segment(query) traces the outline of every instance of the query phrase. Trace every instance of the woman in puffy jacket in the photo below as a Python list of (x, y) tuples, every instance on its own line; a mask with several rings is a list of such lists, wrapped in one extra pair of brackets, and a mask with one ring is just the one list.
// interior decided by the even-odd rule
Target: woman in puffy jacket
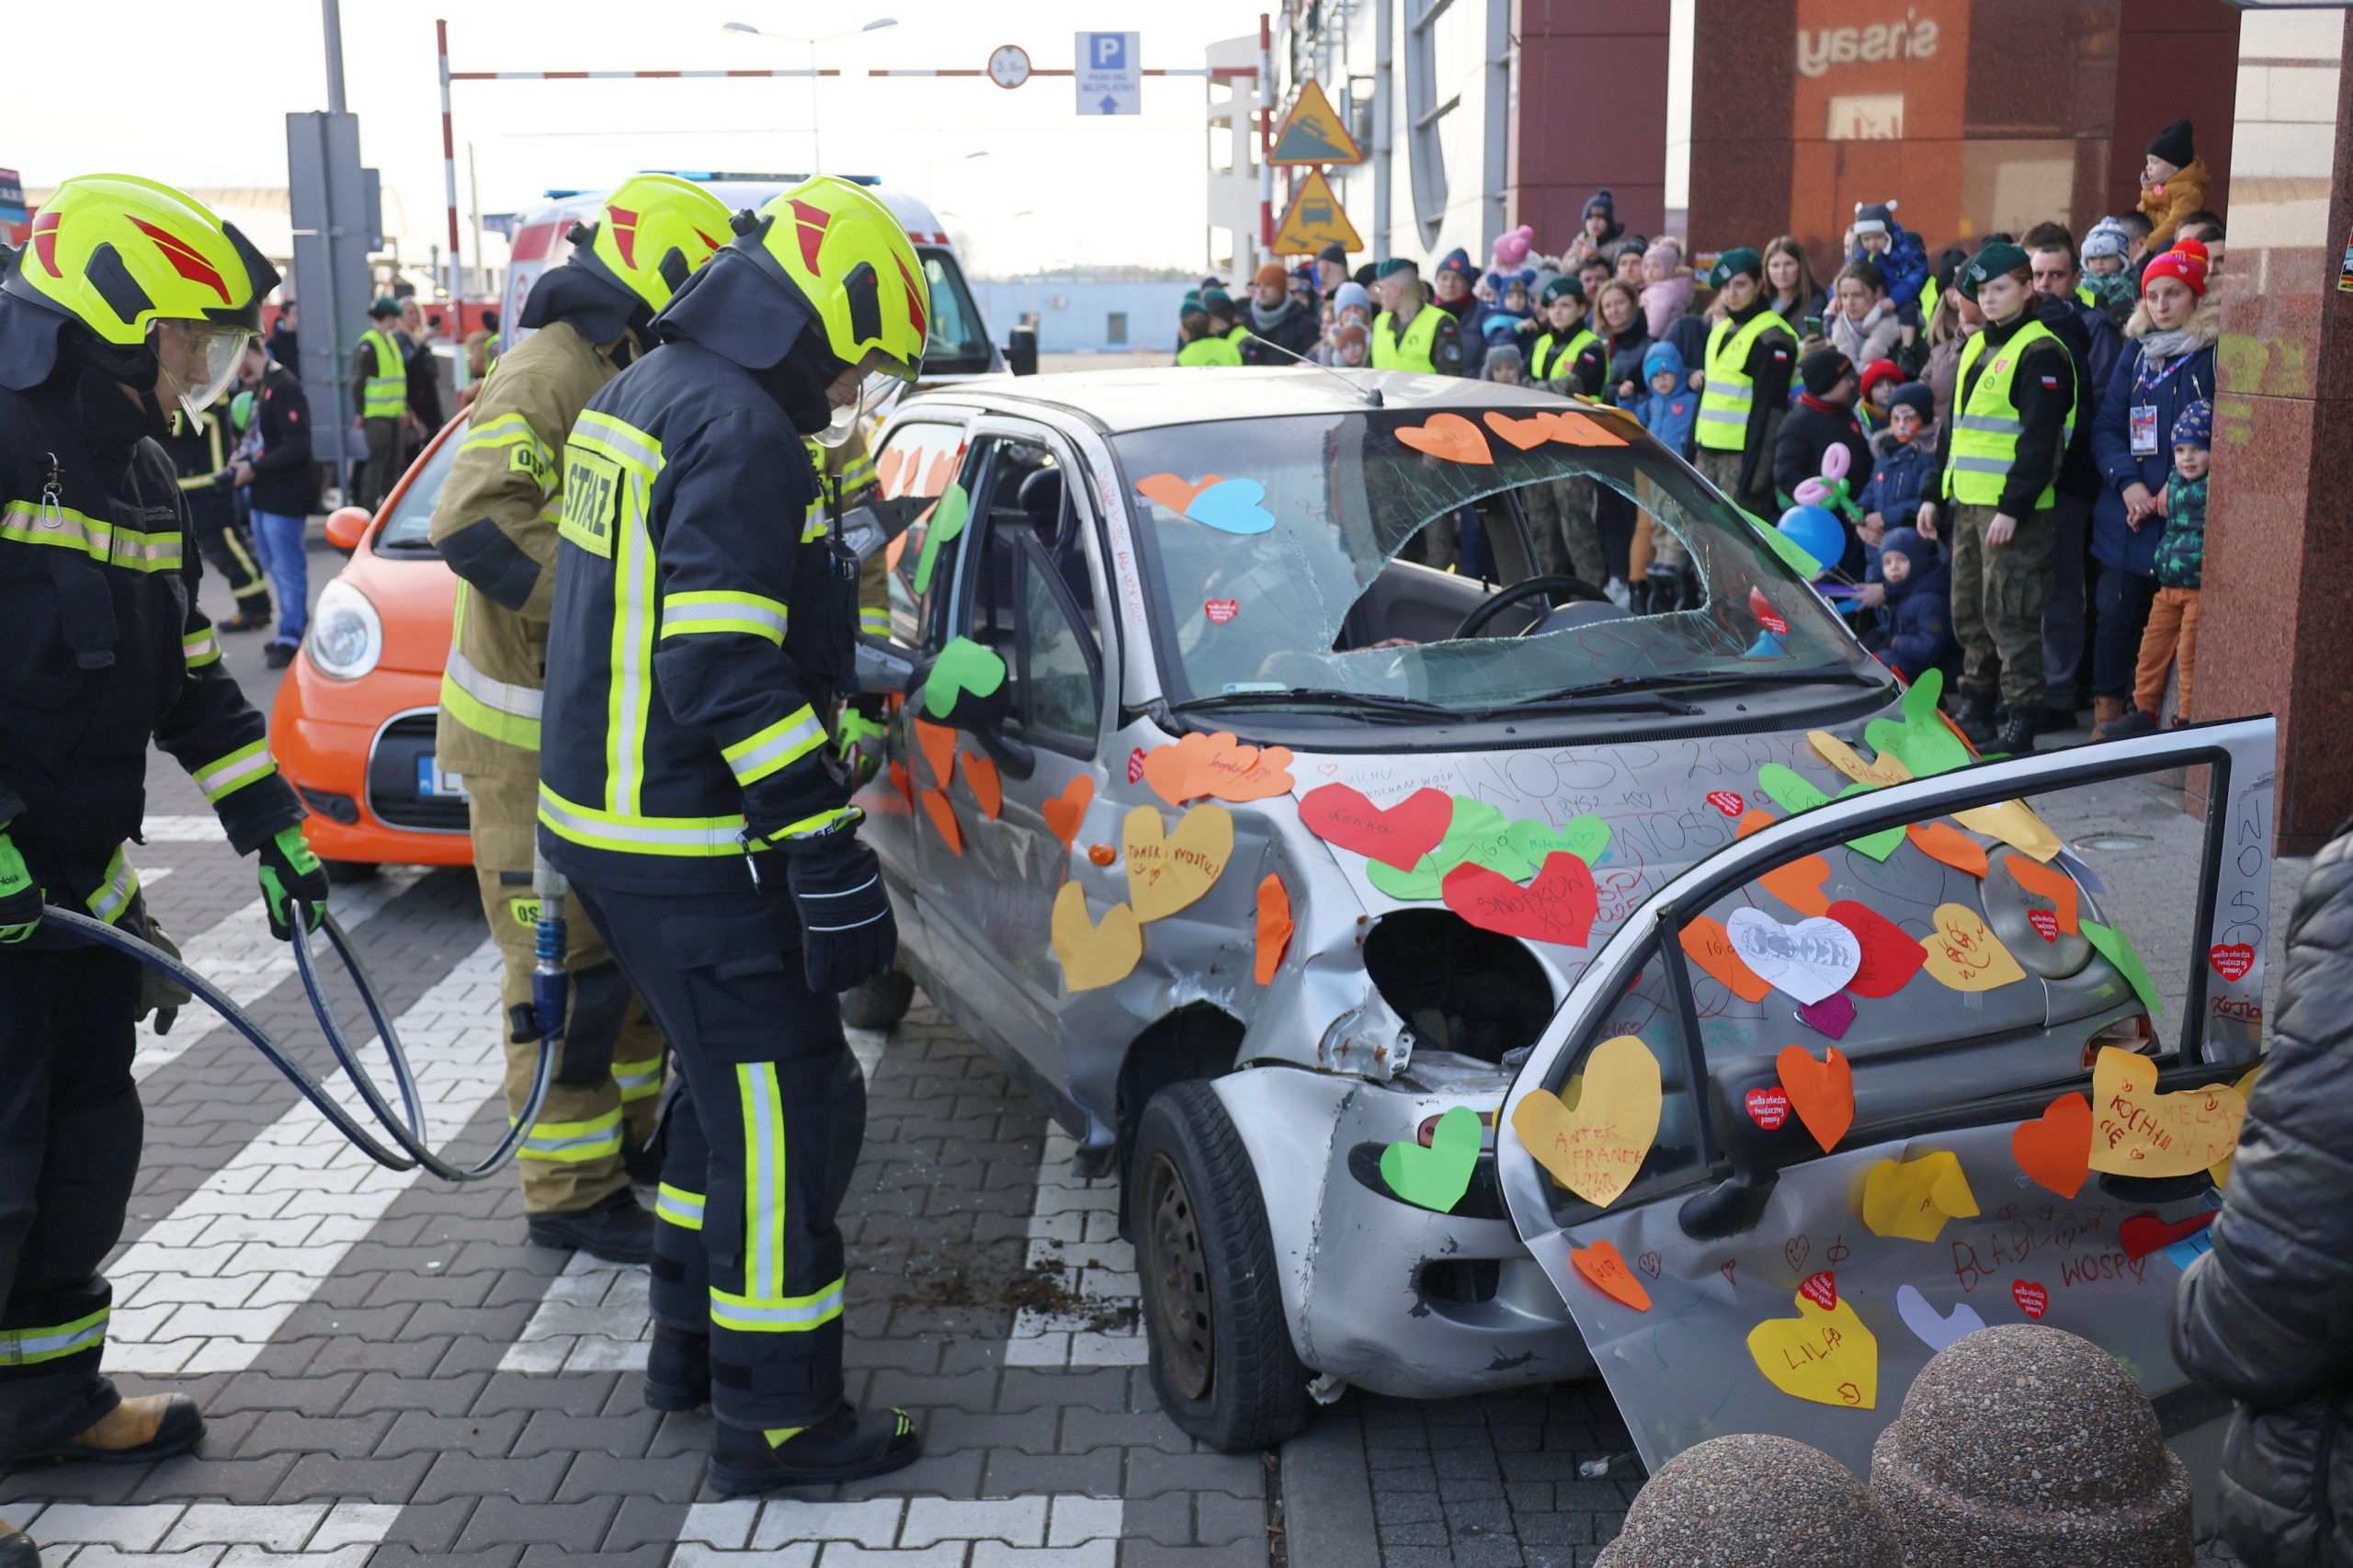
[(2192, 1380), (2240, 1401), (2226, 1440), (2218, 1506), (2222, 1533), (2242, 1562), (2271, 1568), (2339, 1568), (2353, 1563), (2353, 1210), (2343, 1201), (2353, 1161), (2353, 824), (2347, 824), (2315, 858), (2296, 903), (2287, 937), (2278, 1016), (2249, 1105), (2221, 1212), (2211, 1229), (2212, 1250), (2188, 1268), (2175, 1294), (2173, 1354)]

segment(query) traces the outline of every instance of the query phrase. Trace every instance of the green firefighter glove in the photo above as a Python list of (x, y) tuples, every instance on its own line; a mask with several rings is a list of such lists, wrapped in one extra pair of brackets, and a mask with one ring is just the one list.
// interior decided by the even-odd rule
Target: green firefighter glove
[(840, 713), (834, 738), (835, 754), (850, 776), (852, 789), (861, 788), (872, 781), (881, 768), (888, 730), (878, 719), (854, 704), (845, 704)]
[(32, 936), (41, 921), (42, 891), (33, 879), (25, 861), (7, 835), (5, 824), (0, 824), (0, 946), (21, 943)]
[(281, 829), (260, 848), (258, 872), (272, 935), (281, 940), (290, 938), (291, 924), (288, 917), (290, 903), (301, 906), (305, 931), (315, 931), (322, 921), (329, 888), (321, 862), (309, 847), (299, 824)]

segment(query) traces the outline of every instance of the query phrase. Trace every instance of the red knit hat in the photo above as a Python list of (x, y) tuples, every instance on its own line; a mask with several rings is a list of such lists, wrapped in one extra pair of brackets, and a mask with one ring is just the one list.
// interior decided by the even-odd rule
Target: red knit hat
[(1872, 360), (1864, 367), (1860, 374), (1859, 387), (1861, 396), (1868, 401), (1874, 387), (1883, 381), (1901, 383), (1904, 380), (1901, 369), (1893, 360), (1882, 358)]
[(2184, 240), (2149, 262), (2142, 274), (2142, 284), (2144, 293), (2150, 278), (2170, 276), (2184, 284), (2195, 296), (2202, 298), (2206, 290), (2209, 261), (2205, 245), (2195, 240)]

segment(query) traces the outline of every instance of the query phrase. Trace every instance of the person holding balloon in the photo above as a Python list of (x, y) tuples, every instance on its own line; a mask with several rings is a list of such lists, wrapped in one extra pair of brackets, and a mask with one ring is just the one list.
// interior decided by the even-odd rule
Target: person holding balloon
[[(1869, 471), (1870, 452), (1863, 431), (1853, 410), (1859, 382), (1854, 363), (1839, 349), (1824, 347), (1806, 355), (1799, 367), (1802, 392), (1776, 435), (1773, 454), (1773, 483), (1786, 506), (1806, 481), (1825, 472), (1825, 460), (1837, 463), (1836, 472), (1829, 476), (1834, 483)], [(1859, 574), (1864, 562), (1859, 551), (1845, 547), (1824, 562)], [(1847, 495), (1842, 492), (1833, 508), (1851, 520), (1856, 515)], [(1835, 449), (1843, 455), (1843, 462), (1829, 456)]]

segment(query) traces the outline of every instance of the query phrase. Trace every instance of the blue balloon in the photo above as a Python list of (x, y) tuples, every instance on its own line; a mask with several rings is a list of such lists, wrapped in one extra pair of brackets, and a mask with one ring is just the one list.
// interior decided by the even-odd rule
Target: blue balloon
[(1790, 507), (1778, 520), (1778, 531), (1827, 569), (1838, 564), (1846, 549), (1845, 530), (1834, 514), (1820, 506), (1802, 505)]

